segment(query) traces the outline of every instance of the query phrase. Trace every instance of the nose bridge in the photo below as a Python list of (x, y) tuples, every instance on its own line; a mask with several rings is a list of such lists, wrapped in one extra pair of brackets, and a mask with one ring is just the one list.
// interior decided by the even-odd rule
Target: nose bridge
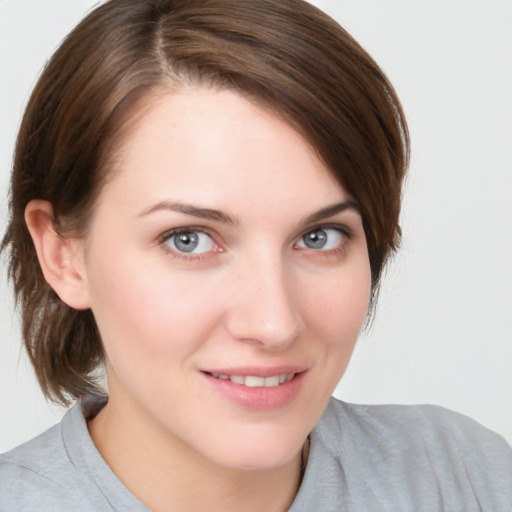
[(281, 349), (293, 341), (300, 332), (302, 323), (299, 309), (293, 293), (293, 275), (287, 267), (285, 259), (279, 252), (261, 248), (241, 259), (236, 278), (236, 284), (233, 291), (233, 306), (229, 314), (229, 330), (234, 338), (249, 340), (260, 343), (266, 346)]

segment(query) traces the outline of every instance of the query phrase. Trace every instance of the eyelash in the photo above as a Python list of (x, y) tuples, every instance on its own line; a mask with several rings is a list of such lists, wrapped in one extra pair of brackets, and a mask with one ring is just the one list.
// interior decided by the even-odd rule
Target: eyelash
[[(203, 253), (186, 253), (175, 250), (168, 246), (167, 243), (172, 237), (182, 234), (189, 233), (201, 233), (206, 235), (211, 238), (216, 248), (220, 247), (216, 240), (213, 232), (202, 227), (194, 226), (188, 226), (169, 230), (164, 233), (158, 238), (158, 242), (165, 252), (174, 258), (192, 261), (199, 261), (210, 257), (212, 253), (224, 252), (221, 250), (208, 251)], [(334, 248), (325, 250), (319, 249), (305, 248), (318, 257), (333, 257), (341, 255), (346, 251), (348, 242), (353, 238), (353, 234), (346, 226), (337, 224), (324, 224), (309, 228), (300, 235), (294, 245), (294, 249), (298, 242), (309, 233), (320, 230), (334, 230), (340, 233), (343, 237), (340, 243)], [(296, 250), (302, 250), (303, 248), (299, 248)]]

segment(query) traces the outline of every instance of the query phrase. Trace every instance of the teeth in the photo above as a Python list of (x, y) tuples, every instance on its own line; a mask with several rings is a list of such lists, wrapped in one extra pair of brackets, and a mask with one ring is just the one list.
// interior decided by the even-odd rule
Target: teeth
[(267, 377), (234, 375), (229, 375), (214, 373), (210, 374), (215, 378), (222, 380), (231, 380), (231, 382), (249, 387), (275, 387), (292, 380), (296, 373), (282, 374)]
[(276, 376), (268, 377), (264, 379), (264, 386), (267, 387), (275, 387), (279, 385), (279, 377), (277, 374)]
[(223, 380), (229, 380), (229, 377), (230, 376), (221, 374), (213, 373), (211, 375), (216, 378)]
[[(243, 384), (248, 387), (264, 387), (265, 385), (265, 378), (261, 377), (249, 376), (244, 377), (246, 378), (241, 378), (244, 380)], [(233, 377), (232, 380), (233, 382)]]
[(230, 380), (235, 383), (240, 384), (245, 384), (245, 380), (243, 376), (236, 376), (234, 375), (230, 377)]

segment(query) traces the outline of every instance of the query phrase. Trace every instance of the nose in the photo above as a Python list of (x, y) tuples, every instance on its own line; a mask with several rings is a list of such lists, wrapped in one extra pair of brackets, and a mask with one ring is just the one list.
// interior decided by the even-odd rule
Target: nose
[(292, 272), (286, 272), (286, 267), (281, 258), (260, 256), (242, 263), (240, 268), (233, 277), (231, 293), (231, 305), (227, 314), (227, 328), (231, 336), (235, 339), (263, 346), (268, 350), (283, 350), (296, 340), (304, 327), (304, 323), (299, 306), (299, 298), (294, 291), (294, 280)]

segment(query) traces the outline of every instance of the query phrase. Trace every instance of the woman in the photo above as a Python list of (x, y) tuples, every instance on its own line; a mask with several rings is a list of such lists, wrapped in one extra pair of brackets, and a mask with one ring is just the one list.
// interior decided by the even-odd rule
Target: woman
[[(359, 332), (375, 300), (382, 269), (399, 242), (400, 191), (408, 159), (408, 135), (400, 104), (389, 82), (369, 56), (333, 20), (302, 1), (163, 1), (113, 0), (97, 8), (68, 36), (45, 70), (31, 97), (19, 134), (12, 180), (11, 220), (3, 244), (10, 250), (10, 272), (22, 307), (24, 340), (45, 395), (63, 403), (78, 401), (60, 424), (36, 439), (2, 456), (0, 510), (313, 510), (505, 510), (511, 506), (512, 456), (503, 440), (467, 419), (433, 407), (351, 406), (329, 398), (348, 363)], [(97, 375), (104, 364), (109, 399)]]

